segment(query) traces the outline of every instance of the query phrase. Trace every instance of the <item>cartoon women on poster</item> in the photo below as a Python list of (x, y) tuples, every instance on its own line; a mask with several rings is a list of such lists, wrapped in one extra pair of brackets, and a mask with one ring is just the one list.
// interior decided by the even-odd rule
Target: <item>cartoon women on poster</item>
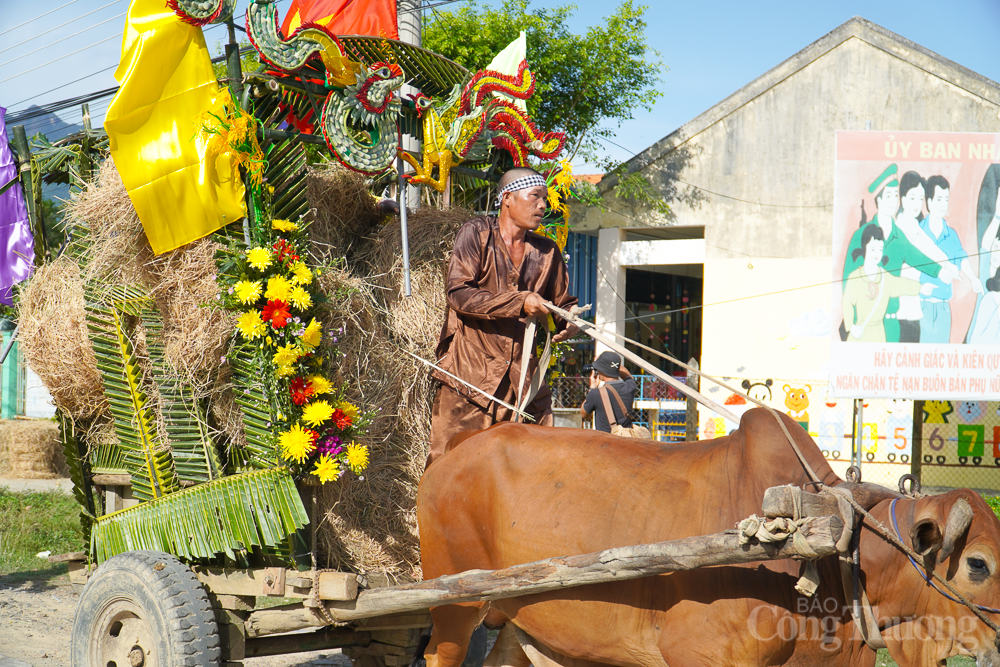
[[(966, 342), (970, 344), (1000, 344), (1000, 205), (1000, 165), (992, 165), (984, 176), (979, 203), (978, 222), (981, 230), (986, 220), (986, 227), (980, 237), (979, 276), (983, 289), (977, 303), (972, 325)], [(993, 201), (992, 211), (988, 210), (989, 206), (989, 194), (996, 188), (996, 197)]]
[(886, 269), (890, 258), (884, 254), (885, 238), (882, 230), (877, 224), (869, 224), (864, 228), (861, 238), (861, 246), (852, 250), (852, 259), (864, 258), (862, 265), (850, 273), (846, 282), (843, 300), (844, 322), (849, 333), (847, 341), (883, 342), (887, 341), (884, 320), (891, 299), (906, 295), (929, 294), (933, 286), (928, 283), (923, 286), (918, 281), (895, 276)]
[(835, 398), (895, 398), (937, 400), (965, 400), (1000, 399), (1000, 218), (997, 211), (1000, 194), (1000, 134), (909, 132), (838, 132), (833, 235), (834, 311), (843, 315), (832, 324), (830, 372), (831, 392)]

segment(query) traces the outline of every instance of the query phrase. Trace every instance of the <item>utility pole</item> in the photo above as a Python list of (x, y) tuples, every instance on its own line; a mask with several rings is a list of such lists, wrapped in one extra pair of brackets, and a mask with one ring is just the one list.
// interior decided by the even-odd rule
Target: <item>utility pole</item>
[[(397, 26), (400, 41), (411, 45), (422, 46), (422, 0), (397, 0)], [(420, 206), (420, 187), (407, 186), (405, 199), (409, 208), (417, 210)], [(422, 145), (420, 141), (412, 137), (403, 136), (401, 147), (408, 152), (420, 152)], [(408, 95), (416, 94), (419, 90), (409, 85), (403, 85), (400, 90), (401, 98), (406, 100)], [(400, 169), (406, 166), (404, 162), (400, 162)]]

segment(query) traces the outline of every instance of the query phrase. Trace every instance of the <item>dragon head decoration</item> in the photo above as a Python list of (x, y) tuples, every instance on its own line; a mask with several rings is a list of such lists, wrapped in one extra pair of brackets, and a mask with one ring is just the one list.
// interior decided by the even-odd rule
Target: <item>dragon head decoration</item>
[(352, 108), (351, 117), (355, 121), (370, 125), (387, 112), (394, 118), (399, 112), (402, 105), (394, 93), (404, 83), (404, 75), (399, 65), (392, 63), (376, 62), (370, 71), (362, 65), (361, 72), (357, 74), (357, 84), (344, 90), (344, 97)]
[(414, 95), (407, 96), (413, 101), (418, 117), (422, 117), (424, 112), (433, 105), (433, 99), (422, 93), (418, 93)]

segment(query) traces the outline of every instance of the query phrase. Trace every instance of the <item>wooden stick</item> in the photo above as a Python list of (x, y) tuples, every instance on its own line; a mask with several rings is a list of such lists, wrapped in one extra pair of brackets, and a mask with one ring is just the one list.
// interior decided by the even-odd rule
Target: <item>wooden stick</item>
[(550, 303), (546, 303), (547, 308), (567, 321), (577, 325), (584, 333), (601, 342), (650, 373), (672, 386), (684, 394), (691, 397), (715, 412), (736, 423), (740, 424), (740, 418), (720, 404), (710, 399), (703, 394), (691, 388), (665, 373), (637, 355), (615, 342), (613, 338), (598, 330), (595, 325), (580, 318), (573, 314)]
[[(755, 541), (741, 545), (737, 531), (728, 532), (644, 545), (613, 548), (601, 552), (546, 559), (495, 571), (474, 570), (417, 583), (362, 591), (356, 600), (327, 603), (325, 615), (335, 622), (344, 622), (390, 614), (395, 614), (462, 602), (494, 600), (540, 593), (577, 586), (638, 578), (717, 565), (728, 565), (805, 556), (795, 547), (794, 540), (765, 544)], [(329, 624), (312, 611), (299, 605), (255, 611), (245, 623), (251, 637)], [(839, 515), (806, 519), (799, 530), (811, 549), (821, 557), (835, 554), (837, 543), (845, 527)]]

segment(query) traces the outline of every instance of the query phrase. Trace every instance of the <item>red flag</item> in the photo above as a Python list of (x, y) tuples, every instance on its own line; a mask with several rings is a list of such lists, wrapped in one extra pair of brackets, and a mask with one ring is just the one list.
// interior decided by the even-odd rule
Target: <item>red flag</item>
[(396, 0), (293, 0), (281, 27), (286, 38), (303, 25), (313, 23), (326, 27), (334, 35), (370, 35), (398, 39)]

